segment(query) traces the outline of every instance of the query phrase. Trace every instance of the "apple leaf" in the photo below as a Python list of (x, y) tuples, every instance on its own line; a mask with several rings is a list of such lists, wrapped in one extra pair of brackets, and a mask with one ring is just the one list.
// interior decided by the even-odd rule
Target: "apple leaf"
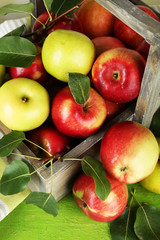
[(23, 13), (32, 14), (32, 13), (34, 9), (34, 4), (30, 2), (31, 3), (21, 4), (9, 4), (4, 6), (0, 8), (0, 16), (7, 15), (5, 14), (12, 13)]
[(52, 194), (41, 192), (31, 192), (27, 198), (26, 199), (26, 203), (29, 204), (33, 204), (44, 210), (46, 212), (54, 216), (55, 217), (57, 216), (59, 212), (59, 208), (57, 203), (55, 199)]
[(21, 36), (25, 29), (25, 25), (23, 23), (23, 25), (6, 34), (5, 36)]
[(35, 59), (37, 52), (37, 50), (35, 46), (32, 42), (27, 39), (23, 38), (19, 36), (8, 36), (0, 38), (0, 64), (4, 65), (7, 67), (12, 67), (10, 66), (17, 67), (29, 67), (31, 64)]
[(3, 136), (0, 140), (0, 157), (2, 157), (9, 156), (15, 148), (17, 148), (21, 142), (25, 139), (25, 135), (24, 132), (18, 131), (12, 131), (6, 135)]
[(60, 15), (66, 12), (71, 9), (82, 1), (83, 0), (60, 0), (56, 1), (58, 0), (53, 0), (51, 7), (52, 12), (56, 15)]
[(43, 0), (43, 1), (45, 5), (48, 10), (51, 10), (51, 8), (53, 0)]
[(88, 100), (90, 93), (90, 81), (89, 77), (84, 75), (80, 73), (69, 73), (69, 79), (68, 84), (74, 99), (75, 100), (77, 104), (83, 104)]
[(110, 222), (110, 231), (112, 239), (113, 240), (125, 240), (123, 239), (130, 240), (138, 240), (138, 239), (134, 231), (134, 224), (136, 216), (136, 214), (135, 210), (132, 210), (127, 207), (126, 207), (124, 211), (119, 217), (114, 220)]
[(106, 199), (110, 192), (111, 186), (110, 188), (110, 184), (107, 178), (106, 179), (106, 174), (104, 169), (100, 161), (97, 160), (89, 156), (85, 156), (82, 162), (81, 163), (82, 169), (86, 175), (90, 176), (94, 179), (95, 183), (95, 191), (99, 199), (104, 200)]
[(144, 240), (148, 239), (151, 240), (160, 239), (160, 209), (159, 211), (156, 207), (149, 205), (146, 205), (139, 207), (136, 214), (136, 220), (134, 225), (134, 229), (136, 234), (138, 238)]
[(136, 200), (134, 198), (133, 201), (132, 206), (135, 207), (139, 206), (138, 201), (141, 204), (145, 202), (146, 204), (155, 206), (157, 208), (160, 210), (160, 194), (159, 194), (149, 191), (143, 187), (140, 183), (135, 183), (137, 184), (129, 184), (127, 185), (129, 194), (129, 199), (132, 198), (133, 194), (135, 196)]
[(20, 160), (14, 160), (10, 164), (9, 163), (5, 169), (0, 182), (0, 193), (2, 193), (4, 195), (10, 195), (15, 194), (22, 191), (26, 188), (28, 183), (30, 179), (30, 175), (28, 166), (22, 161)]

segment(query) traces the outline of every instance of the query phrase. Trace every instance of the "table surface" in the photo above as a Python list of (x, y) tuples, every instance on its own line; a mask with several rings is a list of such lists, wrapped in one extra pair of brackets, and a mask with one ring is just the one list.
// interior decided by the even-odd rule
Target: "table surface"
[(0, 239), (3, 240), (40, 240), (44, 239), (48, 240), (56, 238), (56, 240), (93, 240), (110, 240), (109, 223), (104, 223), (96, 222), (88, 218), (77, 205), (74, 200), (71, 192), (57, 204), (59, 204), (60, 211), (57, 217), (55, 218), (51, 215), (46, 213), (39, 208), (33, 205), (27, 205), (24, 201), (19, 205), (5, 218), (0, 222)]

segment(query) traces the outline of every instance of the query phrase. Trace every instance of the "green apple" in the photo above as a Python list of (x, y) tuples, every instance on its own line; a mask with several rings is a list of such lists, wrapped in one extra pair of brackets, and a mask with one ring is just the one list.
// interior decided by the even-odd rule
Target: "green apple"
[(5, 66), (4, 65), (0, 65), (0, 87), (4, 78), (5, 72)]
[(48, 73), (53, 76), (59, 80), (67, 82), (68, 80), (68, 72), (77, 72), (82, 74), (87, 75), (91, 69), (95, 56), (95, 48), (92, 42), (87, 36), (82, 33), (70, 30), (58, 29), (48, 35), (45, 40), (42, 47), (42, 60), (45, 68)]
[(152, 175), (150, 175), (141, 181), (141, 185), (148, 190), (153, 192), (158, 193), (160, 194), (160, 162), (158, 162), (154, 170), (151, 174)]
[[(147, 177), (141, 181), (141, 185), (148, 190), (156, 193), (160, 194), (160, 183), (159, 185), (160, 181), (160, 163), (159, 160), (153, 172)], [(157, 139), (159, 146), (160, 149), (160, 137), (157, 138)]]
[(46, 89), (39, 83), (33, 80), (26, 78), (16, 78), (6, 82), (1, 86), (0, 91), (0, 118), (1, 122), (5, 124), (9, 128), (12, 130), (24, 131), (28, 131), (36, 128), (40, 126), (48, 117), (50, 109), (49, 95)]

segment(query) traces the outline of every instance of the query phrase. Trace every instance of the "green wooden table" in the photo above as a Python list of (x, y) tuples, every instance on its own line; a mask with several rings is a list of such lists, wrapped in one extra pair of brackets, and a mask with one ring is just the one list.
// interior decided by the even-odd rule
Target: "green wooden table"
[(72, 193), (69, 194), (59, 202), (60, 211), (58, 216), (56, 218), (44, 212), (39, 208), (33, 205), (27, 205), (24, 201), (19, 205), (5, 218), (0, 222), (0, 240), (43, 240), (50, 240), (54, 239), (59, 240), (110, 240), (109, 227), (109, 223), (104, 223), (96, 222), (88, 218), (81, 210), (76, 204), (73, 198)]

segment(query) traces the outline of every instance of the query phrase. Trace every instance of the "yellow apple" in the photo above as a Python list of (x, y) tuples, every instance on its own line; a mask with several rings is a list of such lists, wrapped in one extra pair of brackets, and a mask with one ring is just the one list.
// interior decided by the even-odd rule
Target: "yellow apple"
[(5, 66), (4, 65), (0, 65), (0, 87), (4, 78), (5, 72)]
[[(141, 185), (148, 190), (156, 193), (160, 194), (160, 163), (159, 160), (153, 172), (147, 177), (141, 181)], [(158, 143), (159, 145), (159, 149), (160, 147), (160, 138), (157, 138)]]
[(28, 131), (38, 127), (47, 119), (49, 114), (50, 108), (49, 95), (46, 89), (39, 83), (33, 80), (25, 78), (16, 78), (6, 82), (1, 86), (0, 91), (0, 121), (6, 125), (9, 128), (13, 130), (24, 131)]
[(68, 72), (77, 72), (82, 74), (87, 75), (91, 68), (95, 57), (95, 48), (92, 42), (87, 36), (82, 33), (70, 30), (58, 29), (51, 33), (47, 36), (42, 47), (42, 60), (45, 68), (47, 72), (59, 80), (67, 82), (68, 80)]

